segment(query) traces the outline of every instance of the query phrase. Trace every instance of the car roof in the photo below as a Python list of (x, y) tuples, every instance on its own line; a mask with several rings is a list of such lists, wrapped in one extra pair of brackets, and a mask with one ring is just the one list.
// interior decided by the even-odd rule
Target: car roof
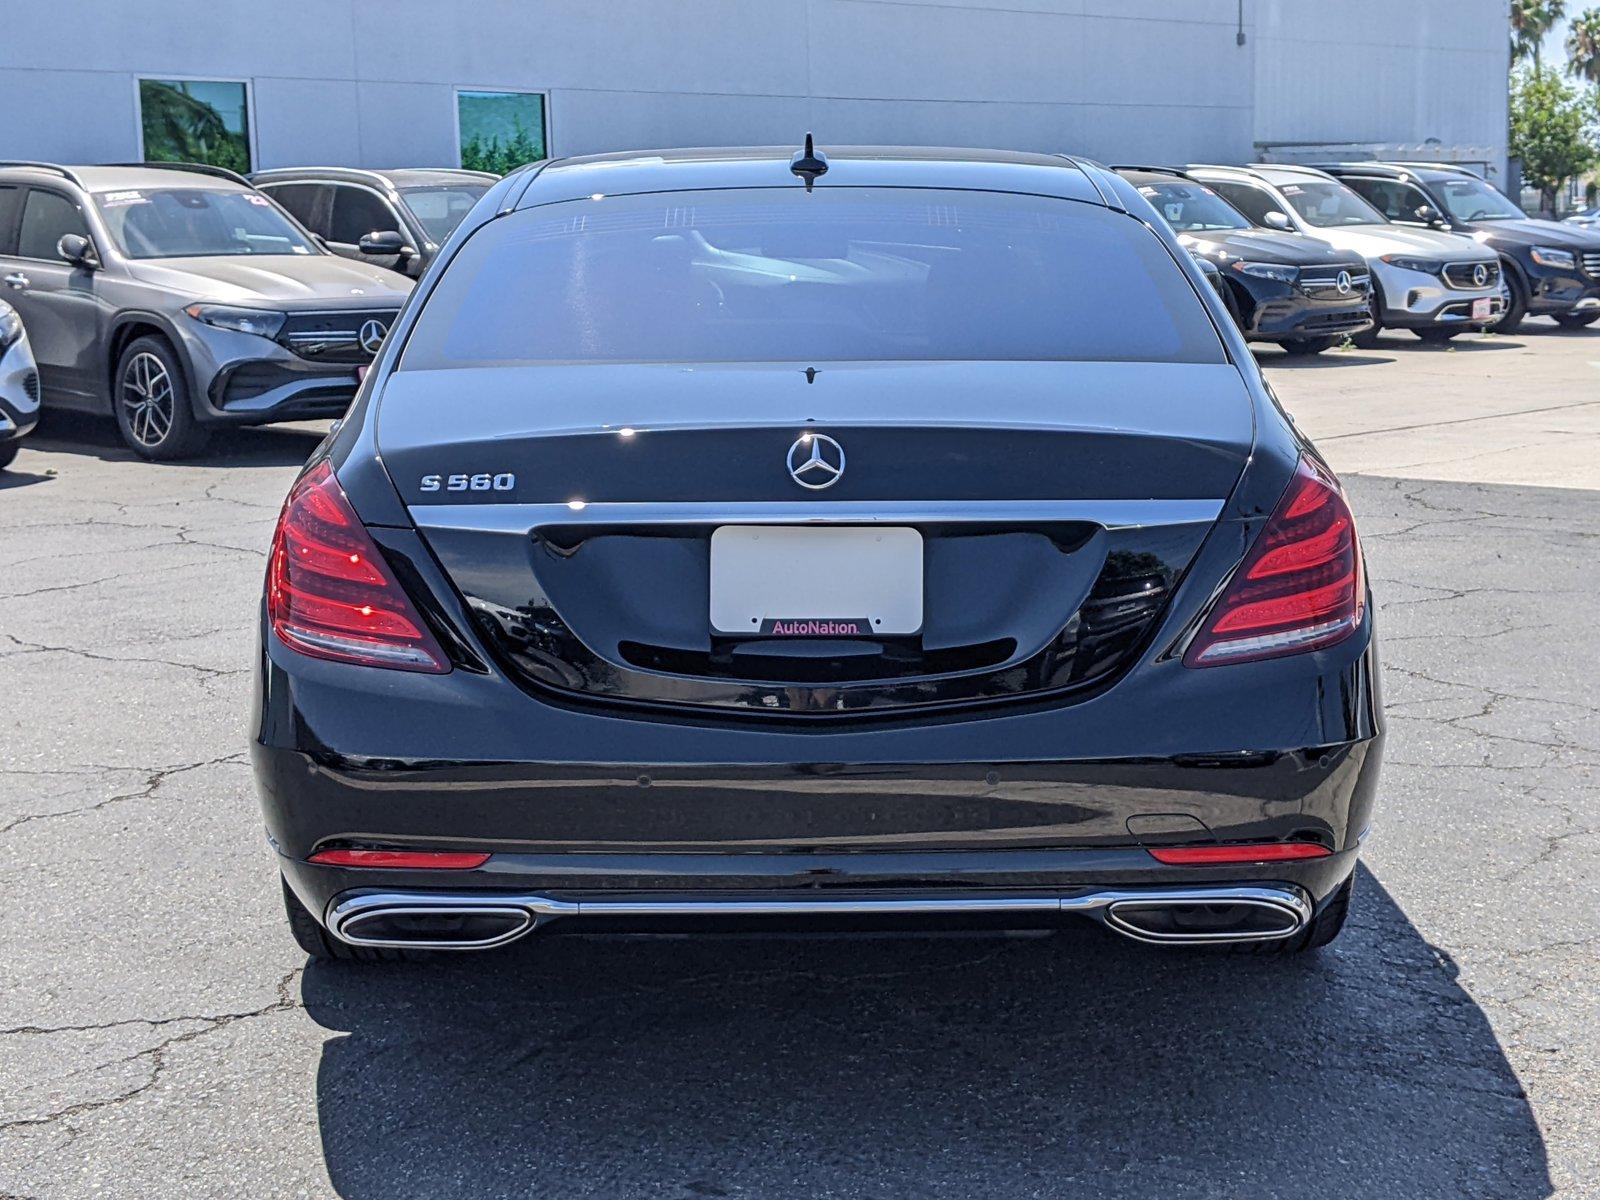
[(1177, 181), (1192, 181), (1192, 177), (1183, 170), (1176, 168), (1137, 166), (1119, 166), (1110, 168), (1119, 175), (1137, 186), (1146, 186)]
[(304, 166), (267, 169), (253, 173), (250, 177), (253, 183), (260, 184), (309, 179), (385, 184), (396, 189), (419, 186), (458, 184), (492, 184), (501, 178), (493, 173), (462, 168), (411, 167), (372, 169), (329, 166)]
[(1187, 169), (1191, 174), (1214, 173), (1242, 179), (1255, 179), (1275, 185), (1300, 181), (1327, 180), (1333, 178), (1319, 168), (1298, 164), (1255, 163), (1243, 166), (1235, 166), (1212, 164), (1191, 164)]
[(1397, 179), (1414, 178), (1430, 180), (1466, 177), (1480, 178), (1467, 169), (1450, 164), (1391, 161), (1384, 162), (1360, 160), (1327, 164), (1326, 169), (1331, 172), (1352, 172)]
[(157, 189), (178, 187), (225, 191), (247, 190), (249, 186), (229, 178), (200, 171), (186, 170), (179, 166), (157, 167), (138, 165), (79, 165), (69, 166), (45, 163), (12, 162), (0, 162), (0, 173), (18, 172), (43, 182), (52, 181), (59, 183), (64, 179), (92, 193), (128, 189)]
[[(1106, 204), (1106, 195), (1089, 172), (1101, 172), (1106, 183), (1112, 178), (1099, 165), (1061, 155), (981, 149), (889, 146), (818, 146), (829, 170), (815, 180), (815, 186), (919, 187), (1027, 192)], [(799, 147), (789, 146), (678, 149), (602, 154), (554, 160), (527, 169), (529, 177), (518, 202), (519, 207), (593, 196), (738, 187), (798, 186), (799, 181), (789, 168)]]

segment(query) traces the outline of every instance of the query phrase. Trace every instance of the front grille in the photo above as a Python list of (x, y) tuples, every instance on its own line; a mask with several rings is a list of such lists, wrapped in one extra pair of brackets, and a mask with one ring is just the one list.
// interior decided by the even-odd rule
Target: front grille
[(361, 332), (368, 322), (376, 321), (386, 333), (397, 317), (397, 310), (357, 310), (290, 314), (275, 340), (300, 357), (315, 362), (357, 364), (370, 362), (375, 354), (361, 345)]
[(1586, 273), (1595, 278), (1600, 278), (1600, 251), (1585, 251), (1581, 256), (1583, 267)]
[[(1444, 269), (1444, 278), (1447, 284), (1453, 288), (1474, 290), (1497, 286), (1500, 279), (1500, 267), (1498, 263), (1448, 263)], [(1485, 270), (1484, 282), (1478, 282), (1474, 274), (1481, 265)]]
[(39, 377), (36, 371), (28, 371), (23, 378), (23, 389), (29, 399), (35, 402), (39, 401)]
[[(1370, 277), (1365, 271), (1357, 272), (1342, 268), (1302, 269), (1298, 282), (1299, 289), (1307, 295), (1319, 299), (1363, 298), (1369, 287)], [(1338, 284), (1341, 273), (1347, 275), (1347, 291), (1340, 292)]]

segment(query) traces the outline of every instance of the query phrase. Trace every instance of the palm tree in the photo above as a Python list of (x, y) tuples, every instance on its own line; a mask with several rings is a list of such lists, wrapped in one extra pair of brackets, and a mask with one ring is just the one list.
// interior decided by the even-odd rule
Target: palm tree
[(1541, 44), (1545, 35), (1565, 14), (1565, 0), (1512, 0), (1510, 12), (1511, 28), (1511, 49), (1513, 62), (1518, 62), (1531, 57), (1536, 70), (1541, 68)]
[(1589, 8), (1572, 20), (1566, 44), (1571, 73), (1593, 83), (1600, 83), (1600, 8)]

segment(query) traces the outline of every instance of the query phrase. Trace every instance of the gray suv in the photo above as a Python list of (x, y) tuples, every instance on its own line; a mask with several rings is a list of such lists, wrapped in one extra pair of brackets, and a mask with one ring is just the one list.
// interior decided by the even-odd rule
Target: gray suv
[(499, 176), (467, 169), (425, 168), (374, 170), (337, 167), (301, 167), (266, 170), (249, 176), (254, 185), (285, 208), (336, 253), (419, 277), (454, 229)]
[(164, 164), (67, 167), (40, 163), (0, 162), (0, 294), (17, 308), (32, 340), (45, 405), (114, 415), (125, 442), (146, 459), (173, 459), (197, 452), (217, 426), (340, 416), (356, 393), (360, 369), (371, 360), (411, 288), (411, 280), (389, 270), (336, 256), (243, 178), (217, 168)]

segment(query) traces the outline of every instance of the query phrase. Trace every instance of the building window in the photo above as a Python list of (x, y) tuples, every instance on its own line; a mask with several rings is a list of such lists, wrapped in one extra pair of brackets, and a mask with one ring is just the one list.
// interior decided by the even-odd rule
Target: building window
[(143, 157), (148, 161), (190, 162), (209, 164), (246, 174), (251, 168), (248, 84), (242, 81), (218, 81), (139, 79), (138, 84)]
[(545, 96), (541, 93), (465, 90), (456, 92), (460, 160), (461, 167), (503, 174), (515, 168), (547, 157)]

